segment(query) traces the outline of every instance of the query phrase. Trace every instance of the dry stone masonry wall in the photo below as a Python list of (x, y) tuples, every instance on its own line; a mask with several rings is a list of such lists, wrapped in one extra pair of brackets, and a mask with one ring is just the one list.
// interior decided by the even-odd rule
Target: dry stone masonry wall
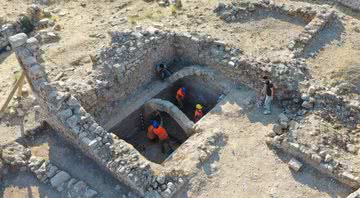
[(41, 183), (49, 184), (50, 185), (59, 192), (65, 194), (68, 198), (75, 197), (81, 197), (92, 198), (97, 197), (98, 193), (94, 190), (86, 183), (83, 181), (73, 178), (70, 174), (65, 171), (60, 169), (56, 166), (52, 164), (48, 161), (32, 156), (29, 160), (28, 167), (37, 177)]
[(13, 170), (22, 171), (29, 170), (38, 178), (41, 183), (48, 184), (67, 197), (82, 197), (93, 198), (99, 194), (83, 181), (80, 181), (76, 179), (71, 177), (66, 171), (61, 170), (57, 167), (49, 162), (43, 159), (32, 156), (31, 150), (16, 142), (14, 142), (3, 146), (0, 150), (0, 178), (4, 171), (9, 169)]
[(260, 9), (288, 15), (292, 17), (296, 16), (309, 23), (305, 27), (303, 32), (294, 40), (289, 43), (288, 47), (293, 53), (295, 57), (302, 56), (305, 48), (319, 31), (335, 16), (333, 10), (326, 6), (321, 9), (316, 8), (309, 6), (303, 6), (305, 7), (283, 4), (285, 3), (278, 3), (271, 1), (261, 1), (258, 3), (237, 3), (227, 4), (221, 3), (213, 10), (220, 18), (227, 22), (237, 22), (246, 17), (257, 10)]

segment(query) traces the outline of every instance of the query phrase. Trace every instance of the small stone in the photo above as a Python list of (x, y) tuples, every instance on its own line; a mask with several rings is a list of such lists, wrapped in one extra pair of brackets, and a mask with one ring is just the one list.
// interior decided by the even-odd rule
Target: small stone
[(302, 104), (302, 108), (303, 107), (307, 109), (312, 109), (313, 108), (313, 104), (312, 103), (308, 101), (304, 101)]
[(356, 146), (352, 144), (347, 144), (346, 146), (347, 150), (351, 153), (356, 154), (358, 150)]
[(174, 191), (176, 187), (175, 187), (174, 183), (170, 182), (167, 184), (167, 188), (171, 190), (172, 191)]
[(358, 33), (360, 33), (360, 26), (356, 26), (355, 28), (354, 26), (354, 31)]
[(62, 184), (71, 178), (69, 174), (63, 171), (60, 172), (53, 177), (50, 181), (51, 185), (55, 188), (61, 187), (59, 186)]
[(272, 129), (275, 134), (280, 135), (284, 133), (283, 129), (281, 128), (283, 127), (278, 124), (273, 124), (273, 128)]
[(16, 111), (17, 111), (17, 115), (20, 117), (23, 117), (25, 114), (23, 110), (19, 108), (17, 108)]
[(70, 180), (67, 184), (67, 188), (70, 189), (72, 188), (77, 181), (77, 180), (73, 178), (71, 179)]
[(332, 160), (332, 156), (328, 154), (326, 154), (324, 161), (326, 162), (330, 162)]
[(53, 28), (54, 31), (60, 31), (62, 28), (60, 24), (56, 24)]
[(312, 154), (311, 157), (311, 159), (315, 161), (316, 163), (320, 164), (322, 160), (321, 156), (317, 154)]
[(294, 158), (293, 158), (289, 161), (288, 165), (290, 168), (297, 172), (301, 169), (302, 165), (303, 166), (301, 162), (300, 162)]
[(313, 86), (310, 86), (308, 89), (307, 93), (311, 96), (313, 96), (315, 94), (316, 90), (317, 89)]
[(162, 176), (158, 176), (156, 179), (156, 181), (160, 184), (164, 184), (165, 182), (165, 176), (161, 175)]
[(84, 197), (87, 198), (91, 198), (95, 197), (98, 193), (95, 191), (91, 189), (87, 189), (85, 192)]
[(228, 64), (230, 67), (235, 67), (235, 63), (233, 61), (229, 61)]

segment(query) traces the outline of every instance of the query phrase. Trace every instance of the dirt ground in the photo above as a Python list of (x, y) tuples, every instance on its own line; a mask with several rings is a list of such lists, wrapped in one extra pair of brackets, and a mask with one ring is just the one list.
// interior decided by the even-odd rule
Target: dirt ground
[(178, 197), (255, 197), (278, 197), (295, 198), (306, 197), (310, 198), (321, 197), (346, 197), (352, 190), (331, 179), (322, 175), (315, 170), (307, 166), (300, 172), (294, 172), (289, 169), (286, 163), (292, 158), (283, 153), (271, 150), (264, 144), (266, 133), (271, 129), (272, 125), (277, 119), (282, 109), (275, 107), (271, 116), (265, 116), (254, 107), (247, 105), (247, 101), (254, 97), (254, 93), (245, 89), (241, 89), (230, 93), (218, 107), (218, 110), (203, 120), (200, 127), (208, 129), (213, 128), (221, 129), (228, 136), (226, 146), (206, 164), (200, 173), (190, 181), (190, 187)]
[[(59, 42), (42, 46), (44, 63), (50, 79), (63, 73), (59, 81), (75, 81), (80, 78), (84, 79), (93, 71), (89, 55), (94, 55), (97, 49), (109, 43), (108, 31), (125, 29), (138, 26), (155, 26), (161, 29), (205, 33), (238, 47), (246, 54), (255, 56), (262, 55), (272, 60), (286, 58), (288, 54), (287, 44), (301, 32), (305, 24), (300, 20), (273, 13), (260, 13), (247, 20), (237, 23), (226, 23), (218, 18), (213, 12), (213, 8), (218, 4), (219, 0), (183, 0), (184, 8), (172, 15), (170, 7), (160, 7), (155, 3), (147, 3), (141, 0), (97, 0), (79, 1), (59, 0), (54, 4), (49, 6), (49, 10), (56, 11), (57, 19), (56, 23), (61, 25), (61, 29), (58, 33), (61, 38)], [(180, 193), (178, 197), (312, 197), (345, 197), (352, 191), (306, 166), (299, 174), (289, 170), (286, 163), (289, 159), (287, 155), (270, 150), (264, 143), (265, 135), (277, 118), (280, 109), (276, 109), (272, 116), (264, 116), (254, 110), (247, 113), (237, 114), (238, 102), (229, 103), (223, 106), (223, 113), (215, 119), (203, 124), (211, 126), (215, 120), (220, 120), (229, 139), (227, 144), (198, 175), (193, 178), (186, 192)], [(310, 66), (313, 77), (320, 79), (344, 79), (358, 83), (360, 76), (360, 33), (353, 29), (360, 24), (359, 15), (339, 6), (338, 11), (345, 14), (341, 22), (328, 25), (314, 40), (306, 51), (306, 62)], [(50, 131), (39, 137), (31, 146), (33, 154), (47, 157), (57, 165), (76, 177), (88, 182), (96, 191), (103, 192), (103, 197), (114, 197), (127, 191), (122, 187), (116, 188), (116, 181), (98, 168), (95, 164), (64, 142)], [(2, 188), (0, 194), (4, 197), (60, 197), (50, 187), (40, 184), (28, 171), (18, 173), (10, 173), (1, 184)], [(23, 134), (25, 122), (28, 129), (36, 125), (34, 117), (18, 116), (16, 112), (13, 116), (6, 116), (0, 120), (0, 144), (8, 143), (17, 139)], [(20, 69), (14, 54), (10, 52), (0, 53), (0, 105), (5, 100), (15, 82), (16, 74)], [(0, 17), (12, 21), (31, 4), (31, 0), (1, 0), (0, 5)], [(301, 1), (275, 0), (279, 2), (305, 4)], [(25, 114), (32, 112), (30, 107)], [(16, 106), (13, 101), (10, 106)], [(86, 3), (84, 7), (79, 4)]]

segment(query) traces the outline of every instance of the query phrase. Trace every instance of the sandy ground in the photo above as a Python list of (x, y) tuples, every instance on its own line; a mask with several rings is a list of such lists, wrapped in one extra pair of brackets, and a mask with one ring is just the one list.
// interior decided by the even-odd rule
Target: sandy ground
[(272, 115), (268, 116), (264, 115), (256, 109), (250, 107), (246, 104), (249, 99), (254, 97), (254, 93), (245, 89), (231, 92), (219, 106), (216, 113), (212, 113), (201, 121), (201, 128), (215, 128), (223, 131), (228, 137), (228, 142), (218, 155), (213, 156), (209, 163), (203, 167), (201, 172), (191, 180), (189, 188), (184, 191), (179, 197), (255, 197), (274, 197), (295, 198), (306, 197), (310, 198), (323, 197), (345, 197), (352, 191), (331, 179), (322, 175), (315, 170), (306, 166), (299, 172), (294, 172), (289, 169), (286, 163), (292, 158), (283, 153), (271, 150), (265, 144), (265, 137), (267, 132), (271, 130), (272, 124), (278, 119), (277, 116), (282, 110), (278, 108), (275, 108)]
[[(212, 11), (218, 0), (183, 1), (184, 9), (177, 11), (176, 15), (172, 15), (169, 8), (163, 8), (154, 3), (146, 3), (141, 0), (116, 0), (112, 2), (105, 0), (88, 0), (85, 7), (80, 6), (81, 1), (64, 1), (51, 6), (49, 10), (60, 9), (57, 22), (63, 28), (58, 32), (61, 38), (59, 42), (42, 46), (44, 63), (50, 79), (64, 71), (63, 81), (85, 78), (92, 69), (89, 55), (108, 43), (109, 37), (106, 31), (126, 29), (130, 27), (154, 25), (159, 28), (166, 29), (206, 33), (242, 49), (245, 54), (267, 56), (273, 60), (287, 54), (286, 44), (301, 31), (304, 25), (301, 21), (272, 13), (256, 16), (248, 21), (228, 24), (220, 20)], [(277, 153), (267, 148), (264, 142), (265, 132), (271, 129), (271, 123), (276, 122), (276, 115), (281, 110), (277, 109), (273, 116), (265, 117), (254, 110), (243, 114), (229, 117), (238, 106), (238, 101), (232, 98), (233, 102), (223, 106), (227, 112), (205, 125), (220, 119), (229, 138), (228, 145), (192, 180), (187, 192), (183, 192), (179, 197), (324, 197), (344, 197), (351, 191), (306, 166), (300, 173), (294, 173), (288, 169), (286, 163), (290, 157), (281, 153)], [(354, 26), (359, 23), (359, 16), (347, 10), (338, 9), (348, 14), (343, 24), (332, 24), (323, 31), (309, 47), (307, 61), (315, 78), (326, 79), (335, 76), (346, 79), (360, 79), (350, 75), (360, 68), (350, 66), (360, 63), (360, 33), (354, 31)], [(34, 154), (47, 156), (59, 166), (75, 176), (84, 180), (97, 190), (106, 191), (105, 197), (111, 197), (118, 192), (114, 190), (114, 183), (94, 164), (57, 138), (53, 139), (53, 132), (41, 138), (32, 148)], [(47, 186), (39, 184), (30, 173), (10, 173), (2, 184), (2, 197), (54, 197), (59, 196)], [(0, 104), (2, 104), (15, 81), (14, 73), (20, 70), (14, 54), (8, 52), (0, 54)], [(21, 136), (23, 118), (15, 118), (10, 120), (0, 120), (0, 145), (10, 142)], [(2, 0), (0, 4), (0, 16), (13, 21), (19, 13), (24, 12), (31, 0)], [(215, 172), (208, 171), (211, 164), (217, 168)], [(318, 50), (318, 54), (312, 58), (311, 53)], [(299, 1), (290, 1), (294, 3), (304, 3)], [(87, 174), (79, 170), (88, 170)], [(127, 191), (120, 188), (121, 193)], [(289, 0), (276, 0), (285, 2)]]

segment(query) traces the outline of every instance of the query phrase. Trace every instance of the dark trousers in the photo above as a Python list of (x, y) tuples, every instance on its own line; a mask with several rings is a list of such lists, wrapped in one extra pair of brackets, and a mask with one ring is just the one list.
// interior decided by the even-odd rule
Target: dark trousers
[(164, 140), (160, 140), (161, 147), (162, 151), (162, 153), (167, 154), (171, 154), (169, 153), (173, 152), (173, 150), (170, 144), (169, 138), (168, 138)]

